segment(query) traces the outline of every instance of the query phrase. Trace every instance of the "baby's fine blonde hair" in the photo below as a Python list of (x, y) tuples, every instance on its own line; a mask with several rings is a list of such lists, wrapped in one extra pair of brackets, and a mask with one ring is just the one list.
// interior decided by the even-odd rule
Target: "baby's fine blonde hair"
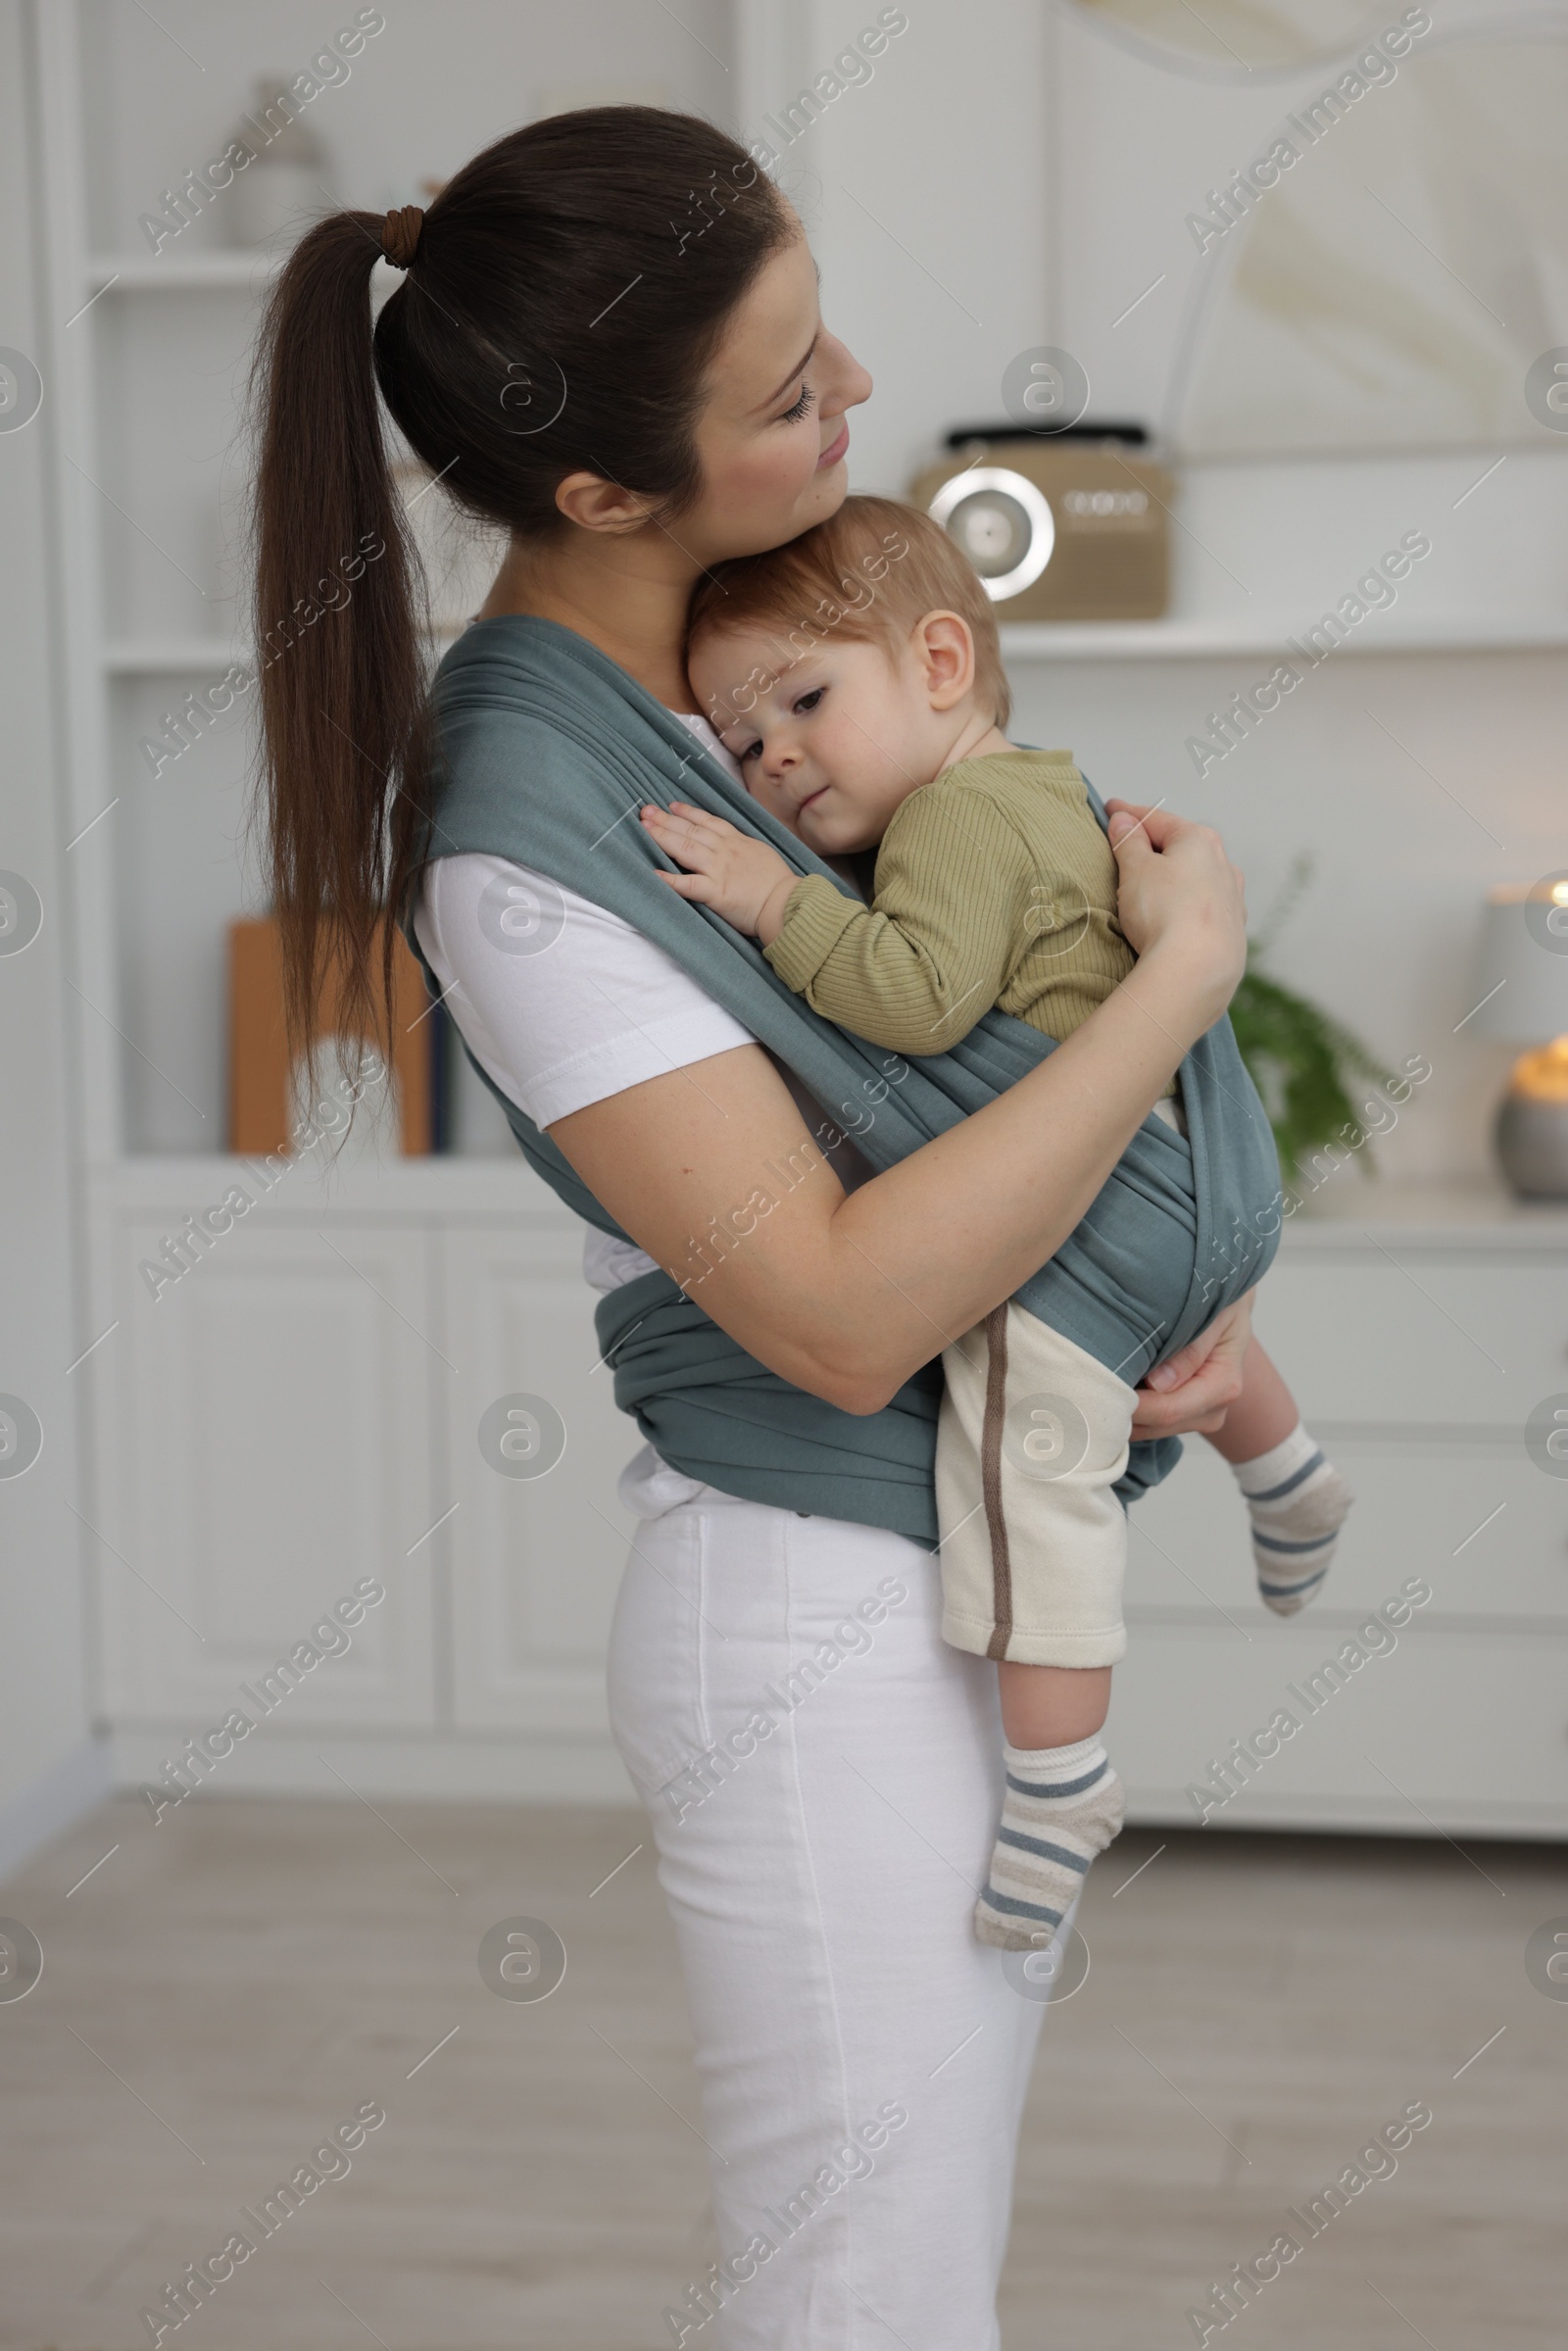
[[(722, 563), (701, 580), (688, 612), (688, 646), (700, 635), (769, 629), (777, 633), (769, 684), (824, 641), (873, 642), (896, 652), (924, 614), (937, 610), (955, 611), (968, 623), (975, 644), (975, 701), (1004, 729), (1012, 710), (994, 606), (974, 569), (952, 539), (929, 515), (904, 502), (868, 495), (849, 496), (834, 515), (778, 549)], [(751, 695), (736, 708), (722, 698), (710, 715), (720, 728), (733, 724), (755, 704), (759, 682), (755, 670), (745, 681), (738, 676), (730, 696)]]

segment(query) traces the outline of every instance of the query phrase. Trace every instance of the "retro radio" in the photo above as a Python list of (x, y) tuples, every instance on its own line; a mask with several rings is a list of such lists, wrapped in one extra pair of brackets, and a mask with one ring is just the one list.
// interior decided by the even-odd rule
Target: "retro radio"
[(1167, 610), (1169, 587), (1168, 513), (1175, 493), (1171, 474), (1142, 453), (1143, 427), (1079, 425), (1051, 435), (1020, 433), (1016, 427), (961, 428), (946, 436), (950, 459), (919, 473), (909, 497), (945, 527), (978, 571), (1003, 620), (1086, 621), (1157, 617)]

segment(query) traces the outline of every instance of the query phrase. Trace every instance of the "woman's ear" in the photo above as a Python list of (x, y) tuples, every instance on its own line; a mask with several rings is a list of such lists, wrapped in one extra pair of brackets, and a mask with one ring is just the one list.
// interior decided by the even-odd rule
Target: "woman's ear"
[(970, 692), (976, 678), (973, 635), (965, 619), (952, 611), (936, 611), (925, 615), (917, 624), (914, 634), (914, 649), (923, 670), (932, 710), (944, 711), (954, 709)]
[(650, 517), (653, 502), (594, 473), (584, 470), (568, 474), (557, 487), (554, 500), (561, 514), (583, 529), (618, 536), (641, 527)]

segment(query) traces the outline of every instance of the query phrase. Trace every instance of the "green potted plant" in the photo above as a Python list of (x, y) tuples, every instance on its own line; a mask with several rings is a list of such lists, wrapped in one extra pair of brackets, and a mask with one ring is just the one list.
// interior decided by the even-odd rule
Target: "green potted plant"
[(1369, 1134), (1349, 1091), (1358, 1080), (1391, 1089), (1396, 1081), (1354, 1035), (1306, 999), (1267, 975), (1260, 965), (1312, 875), (1311, 859), (1302, 854), (1295, 859), (1289, 879), (1256, 937), (1250, 940), (1246, 971), (1231, 1004), (1230, 1014), (1239, 1047), (1270, 1117), (1284, 1183), (1322, 1182), (1348, 1155), (1358, 1155), (1363, 1173), (1373, 1173)]

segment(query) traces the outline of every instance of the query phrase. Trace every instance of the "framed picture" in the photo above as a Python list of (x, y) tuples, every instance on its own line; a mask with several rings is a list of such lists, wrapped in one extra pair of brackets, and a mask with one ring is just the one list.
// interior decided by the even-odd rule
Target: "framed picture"
[[(1540, 443), (1542, 386), (1568, 329), (1568, 24), (1526, 5), (1436, 9), (1335, 0), (1059, 0), (1056, 54), (1056, 231), (1062, 251), (1062, 342), (1139, 377), (1138, 412), (1156, 416), (1168, 445), (1193, 458)], [(1098, 332), (1107, 294), (1125, 280), (1136, 307), (1111, 332)]]

